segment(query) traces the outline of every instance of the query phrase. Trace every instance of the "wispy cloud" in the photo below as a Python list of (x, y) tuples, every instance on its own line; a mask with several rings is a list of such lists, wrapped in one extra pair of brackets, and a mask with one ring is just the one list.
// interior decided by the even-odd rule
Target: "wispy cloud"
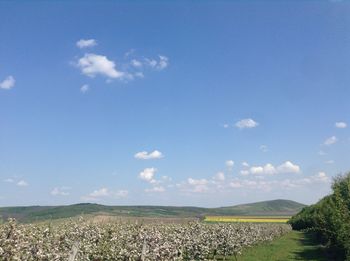
[(154, 69), (158, 70), (162, 70), (168, 67), (169, 61), (168, 57), (167, 57), (163, 55), (159, 55), (158, 58), (159, 59), (153, 59), (145, 58), (145, 64)]
[(134, 155), (135, 158), (138, 159), (146, 160), (153, 159), (160, 159), (164, 157), (164, 156), (160, 151), (156, 150), (153, 150), (155, 151), (149, 153), (146, 151), (139, 152)]
[(89, 91), (90, 88), (88, 84), (85, 84), (80, 87), (80, 92), (84, 94)]
[(330, 146), (331, 145), (335, 144), (338, 140), (336, 136), (333, 136), (329, 138), (324, 141), (324, 145)]
[(69, 193), (70, 188), (68, 187), (55, 187), (55, 189), (54, 187), (50, 193), (51, 195), (56, 196), (67, 196), (71, 193)]
[(133, 58), (130, 62), (133, 67), (140, 68), (144, 65), (143, 64), (141, 61), (134, 59)]
[(25, 180), (21, 180), (17, 182), (17, 186), (24, 187), (25, 187), (29, 185)]
[(97, 41), (94, 39), (82, 39), (78, 41), (77, 40), (76, 45), (77, 47), (82, 49), (84, 48), (93, 47), (97, 45)]
[(11, 178), (6, 178), (8, 179), (4, 179), (4, 182), (10, 183), (14, 183), (15, 181), (15, 180)]
[(167, 190), (162, 186), (156, 186), (154, 187), (149, 189), (145, 189), (145, 192), (150, 193), (155, 193), (164, 192)]
[(262, 145), (258, 148), (263, 152), (268, 152), (269, 151), (268, 146), (264, 145)]
[(105, 187), (102, 187), (102, 188), (95, 190), (86, 196), (83, 196), (82, 198), (83, 200), (92, 201), (98, 201), (102, 199), (100, 198), (114, 198), (118, 199), (127, 197), (129, 193), (127, 190), (122, 190), (112, 191)]

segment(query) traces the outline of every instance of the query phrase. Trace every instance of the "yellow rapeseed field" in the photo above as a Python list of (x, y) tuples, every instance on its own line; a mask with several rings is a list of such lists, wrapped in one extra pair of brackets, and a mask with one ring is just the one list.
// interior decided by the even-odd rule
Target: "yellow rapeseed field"
[(209, 222), (236, 222), (257, 223), (286, 223), (289, 219), (291, 217), (281, 216), (276, 217), (268, 216), (206, 216), (204, 220), (204, 221)]

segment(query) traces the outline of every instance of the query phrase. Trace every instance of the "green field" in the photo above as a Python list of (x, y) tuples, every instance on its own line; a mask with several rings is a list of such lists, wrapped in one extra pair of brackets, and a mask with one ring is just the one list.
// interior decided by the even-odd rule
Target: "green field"
[[(322, 247), (316, 241), (313, 234), (301, 232), (293, 231), (285, 235), (269, 243), (256, 246), (245, 250), (242, 255), (238, 257), (237, 261), (283, 261), (300, 260), (317, 261), (321, 261), (332, 260), (326, 258)], [(234, 258), (231, 260), (235, 260)]]
[(287, 223), (287, 222), (290, 218), (291, 217), (281, 216), (205, 216), (204, 221), (207, 222), (213, 222), (234, 223), (241, 223), (239, 222), (248, 223)]

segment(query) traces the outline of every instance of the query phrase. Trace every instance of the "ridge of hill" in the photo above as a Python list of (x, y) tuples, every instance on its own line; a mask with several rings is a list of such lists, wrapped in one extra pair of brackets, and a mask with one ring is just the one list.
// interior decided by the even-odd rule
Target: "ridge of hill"
[(264, 201), (225, 207), (211, 208), (194, 207), (186, 206), (181, 207), (171, 206), (109, 206), (91, 203), (82, 203), (70, 205), (58, 206), (38, 206), (16, 207), (4, 207), (0, 208), (0, 217), (3, 221), (9, 218), (15, 218), (21, 222), (28, 222), (39, 221), (72, 217), (89, 214), (96, 215), (103, 214), (115, 216), (150, 217), (196, 217), (201, 218), (207, 215), (221, 215), (264, 216), (290, 216), (299, 212), (305, 205), (294, 201), (278, 199), (279, 200)]

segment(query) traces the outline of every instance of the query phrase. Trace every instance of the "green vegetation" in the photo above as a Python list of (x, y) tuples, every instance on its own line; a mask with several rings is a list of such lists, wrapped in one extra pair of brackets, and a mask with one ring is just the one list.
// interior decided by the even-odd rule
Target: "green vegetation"
[(295, 214), (302, 209), (305, 205), (293, 201), (285, 200), (273, 200), (229, 207), (211, 208), (187, 207), (155, 206), (107, 206), (96, 204), (85, 203), (66, 206), (41, 206), (19, 207), (8, 207), (0, 208), (0, 218), (5, 220), (10, 217), (15, 218), (21, 222), (29, 222), (72, 217), (76, 216), (89, 214), (98, 215), (130, 216), (135, 217), (192, 217), (203, 218), (208, 215), (213, 216), (224, 216), (228, 215), (243, 216), (290, 216)]
[(280, 238), (268, 243), (261, 244), (244, 250), (242, 255), (238, 257), (238, 261), (277, 261), (300, 260), (316, 261), (328, 260), (325, 255), (321, 246), (317, 244), (315, 239), (315, 235), (311, 233), (307, 233), (303, 232), (294, 231), (285, 235)]
[(332, 256), (332, 260), (350, 260), (350, 172), (346, 175), (337, 177), (334, 181), (332, 186), (333, 192), (331, 195), (325, 197), (316, 204), (305, 208), (299, 213), (293, 217), (289, 222), (292, 225), (293, 229), (302, 230), (308, 230), (316, 232), (321, 243), (322, 243), (328, 248), (329, 252)]
[(252, 214), (257, 216), (261, 215), (263, 216), (269, 213), (272, 215), (288, 216), (293, 213), (300, 211), (305, 205), (299, 203), (294, 201), (288, 200), (273, 200), (269, 201), (265, 201), (248, 204), (244, 204), (231, 207), (225, 207), (219, 208), (222, 214), (233, 212), (237, 213), (238, 216), (240, 212), (246, 215)]

